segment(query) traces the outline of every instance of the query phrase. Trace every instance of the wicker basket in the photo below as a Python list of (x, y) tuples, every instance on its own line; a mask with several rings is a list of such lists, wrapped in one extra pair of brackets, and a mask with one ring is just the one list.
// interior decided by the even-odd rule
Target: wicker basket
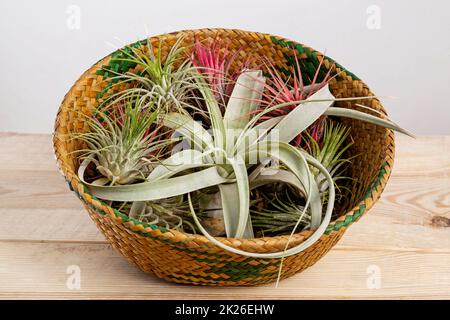
[[(118, 51), (101, 60), (83, 74), (66, 95), (60, 107), (55, 124), (54, 147), (59, 167), (72, 189), (82, 201), (90, 216), (112, 245), (131, 262), (144, 271), (173, 282), (200, 285), (256, 285), (274, 281), (277, 277), (280, 260), (249, 258), (227, 252), (210, 243), (204, 236), (163, 229), (152, 225), (144, 225), (138, 221), (130, 219), (89, 194), (77, 177), (78, 162), (72, 151), (80, 149), (78, 142), (67, 139), (67, 133), (89, 130), (82, 114), (90, 114), (98, 105), (102, 98), (122, 89), (112, 85), (108, 73), (102, 70), (103, 65), (118, 71), (136, 71), (132, 65), (111, 62), (111, 56), (120, 55)], [(392, 131), (356, 120), (343, 119), (344, 124), (351, 126), (355, 143), (349, 152), (359, 155), (353, 163), (350, 174), (358, 182), (360, 187), (355, 186), (353, 191), (358, 193), (359, 202), (347, 204), (340, 209), (342, 213), (330, 223), (325, 234), (313, 245), (301, 253), (285, 258), (283, 264), (282, 278), (288, 277), (311, 266), (329, 251), (340, 239), (349, 225), (357, 220), (372, 207), (379, 197), (389, 177), (393, 165), (394, 149), (394, 135)], [(163, 56), (179, 37), (183, 35), (183, 43), (190, 45), (196, 40), (219, 38), (231, 50), (240, 50), (238, 59), (246, 60), (255, 55), (268, 57), (276, 67), (286, 71), (292, 62), (292, 47), (296, 50), (303, 69), (310, 73), (315, 71), (322, 54), (304, 45), (272, 35), (238, 30), (214, 29), (184, 31), (158, 36), (132, 44), (137, 48), (152, 40), (154, 46), (163, 38)], [(335, 97), (353, 97), (373, 95), (361, 80), (328, 57), (324, 57), (323, 69), (334, 68), (341, 74), (329, 84)], [(220, 239), (223, 243), (243, 250), (262, 253), (281, 251), (285, 248), (288, 236), (279, 236), (251, 239)], [(383, 107), (377, 99), (339, 103), (341, 107), (356, 108), (355, 103), (369, 103), (371, 107), (385, 114)], [(289, 246), (296, 246), (312, 234), (308, 231), (296, 234)]]

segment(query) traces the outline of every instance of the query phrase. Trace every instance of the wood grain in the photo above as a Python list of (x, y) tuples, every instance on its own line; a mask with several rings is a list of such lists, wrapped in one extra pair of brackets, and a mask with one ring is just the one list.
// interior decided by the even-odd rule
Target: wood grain
[[(0, 248), (0, 259), (8, 261), (8, 266), (0, 270), (4, 278), (1, 283), (0, 298), (15, 297), (49, 298), (61, 297), (94, 298), (133, 298), (166, 299), (175, 298), (184, 299), (196, 298), (239, 299), (243, 298), (268, 299), (331, 298), (403, 298), (406, 294), (410, 298), (449, 298), (448, 285), (450, 281), (450, 255), (438, 253), (417, 254), (416, 252), (394, 252), (386, 250), (372, 251), (373, 250), (341, 249), (333, 250), (313, 267), (298, 275), (283, 281), (278, 288), (274, 288), (274, 284), (256, 287), (225, 287), (221, 288), (188, 286), (172, 284), (143, 273), (131, 265), (106, 244), (46, 243), (22, 243), (4, 242)], [(81, 278), (81, 290), (70, 290), (66, 287), (67, 269), (70, 265), (79, 265)], [(381, 278), (380, 289), (367, 289), (368, 273), (373, 265), (379, 268)]]
[[(0, 285), (0, 298), (114, 298), (118, 299), (139, 298), (155, 299), (162, 298), (216, 298), (220, 299), (261, 298), (291, 299), (298, 298), (450, 298), (450, 137), (421, 137), (415, 140), (398, 136), (396, 162), (392, 177), (381, 199), (368, 214), (350, 228), (339, 243), (327, 256), (305, 272), (283, 281), (277, 290), (272, 285), (253, 288), (203, 288), (174, 285), (145, 274), (132, 266), (109, 246), (82, 208), (77, 198), (71, 193), (56, 167), (49, 135), (29, 135), (0, 133)], [(81, 290), (69, 290), (66, 285), (67, 277), (66, 270), (69, 265), (78, 265), (81, 271)], [(368, 289), (367, 283), (373, 267), (380, 271), (381, 289)]]

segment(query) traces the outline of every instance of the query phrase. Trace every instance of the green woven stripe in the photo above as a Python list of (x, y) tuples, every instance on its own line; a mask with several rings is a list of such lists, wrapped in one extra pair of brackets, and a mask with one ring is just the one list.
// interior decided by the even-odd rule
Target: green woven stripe
[(124, 73), (133, 68), (136, 67), (136, 63), (128, 61), (123, 61), (120, 59), (129, 59), (129, 55), (134, 55), (132, 48), (137, 49), (145, 45), (149, 42), (145, 39), (131, 44), (123, 48), (116, 51), (111, 54), (111, 59), (108, 65), (104, 66), (100, 69), (96, 71), (96, 74), (102, 76), (104, 80), (108, 81), (107, 85), (104, 89), (97, 93), (97, 100), (101, 99), (106, 92), (116, 83), (120, 80), (114, 77), (119, 73)]
[[(303, 59), (298, 59), (298, 63), (302, 72), (301, 73), (302, 79), (304, 84), (307, 85), (311, 84), (317, 70), (319, 66), (320, 62), (316, 57), (314, 60), (310, 59), (307, 60)], [(321, 68), (318, 73), (317, 77), (316, 82), (321, 82), (325, 79), (327, 72), (326, 68)], [(291, 66), (293, 66), (296, 70), (296, 64), (295, 57), (286, 53), (284, 53), (285, 58)], [(283, 67), (277, 68), (288, 77), (291, 76), (291, 72)]]
[(247, 259), (243, 261), (226, 261), (227, 268), (213, 266), (216, 264), (223, 264), (225, 261), (219, 261), (207, 258), (202, 258), (194, 256), (192, 258), (196, 261), (205, 263), (209, 265), (211, 269), (205, 270), (205, 273), (221, 274), (225, 274), (229, 276), (234, 279), (243, 279), (251, 277), (269, 276), (273, 274), (263, 273), (269, 265), (274, 265), (279, 266), (279, 260), (273, 261), (275, 262), (260, 263), (256, 265), (249, 265)]
[[(181, 281), (196, 282), (199, 284), (208, 284), (208, 282), (201, 281), (201, 279), (208, 280), (213, 283), (220, 281), (235, 282), (239, 280), (249, 280), (245, 282), (259, 284), (263, 282), (271, 282), (278, 273), (268, 273), (261, 276), (267, 277), (267, 281), (259, 279), (248, 279), (248, 275), (237, 278), (228, 278), (213, 276), (202, 276), (195, 274), (188, 273), (181, 276), (173, 275), (175, 274), (165, 275), (165, 276), (177, 282)], [(185, 279), (186, 275), (195, 278), (190, 280)], [(224, 272), (219, 272), (222, 273)]]
[[(354, 211), (352, 215), (347, 216), (344, 221), (339, 221), (334, 223), (330, 223), (325, 233), (327, 234), (333, 231), (338, 231), (340, 228), (348, 226), (362, 216), (366, 210), (365, 204), (361, 204), (358, 210)], [(380, 170), (376, 179), (368, 189), (365, 194), (362, 201), (367, 198), (371, 197), (378, 186), (380, 185), (384, 175), (386, 174), (386, 166), (390, 166), (386, 161), (382, 166)]]
[[(305, 62), (302, 61), (305, 59), (299, 59), (300, 65), (302, 67), (302, 71), (305, 70), (309, 74), (313, 76), (317, 68), (319, 63), (316, 51), (313, 50), (307, 47), (303, 47), (301, 44), (291, 41), (287, 41), (280, 39), (278, 39), (272, 35), (271, 40), (274, 44), (294, 49), (300, 54), (306, 54), (308, 60)], [(354, 80), (359, 80), (361, 79), (338, 63), (333, 59), (327, 56), (324, 57), (333, 63), (342, 70)], [(291, 65), (295, 65), (295, 61), (294, 61), (292, 56), (285, 54), (285, 57)], [(307, 79), (304, 78), (305, 84), (308, 84)]]

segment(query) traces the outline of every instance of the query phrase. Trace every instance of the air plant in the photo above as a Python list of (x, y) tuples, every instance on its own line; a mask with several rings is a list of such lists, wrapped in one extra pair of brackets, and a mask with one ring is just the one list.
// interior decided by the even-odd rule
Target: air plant
[[(297, 107), (302, 107), (297, 102), (306, 99), (328, 84), (336, 75), (331, 76), (333, 67), (329, 68), (322, 81), (318, 82), (318, 78), (323, 62), (323, 57), (321, 58), (318, 66), (310, 84), (304, 86), (303, 77), (296, 51), (292, 50), (295, 62), (295, 66), (291, 66), (291, 76), (286, 80), (273, 64), (269, 61), (265, 62), (267, 73), (270, 75), (264, 89), (262, 108), (263, 110), (275, 104), (284, 104), (284, 108), (275, 108), (264, 118), (285, 115)], [(306, 130), (315, 141), (319, 141), (322, 136), (325, 117), (321, 117)], [(292, 142), (296, 146), (302, 145), (302, 135), (298, 135)]]
[[(253, 226), (258, 229), (264, 234), (267, 233), (276, 234), (290, 231), (295, 224), (299, 221), (298, 226), (300, 230), (307, 228), (311, 225), (311, 216), (308, 210), (305, 211), (304, 203), (300, 203), (292, 200), (292, 191), (290, 187), (286, 187), (281, 190), (271, 193), (266, 190), (259, 192), (262, 196), (252, 203), (251, 211), (251, 215)], [(339, 197), (344, 186), (339, 184), (338, 181), (351, 178), (345, 176), (346, 166), (352, 158), (345, 157), (345, 153), (352, 145), (353, 141), (346, 142), (351, 130), (341, 124), (335, 124), (331, 120), (327, 120), (324, 126), (324, 135), (319, 142), (307, 133), (308, 145), (312, 147), (308, 152), (327, 169), (331, 176), (336, 189), (336, 196)], [(326, 198), (329, 187), (327, 177), (311, 165), (310, 170), (317, 184), (322, 198), (322, 204), (326, 204)]]
[[(343, 177), (343, 170), (346, 164), (345, 153), (348, 130), (340, 125), (325, 124), (328, 116), (349, 117), (409, 134), (389, 120), (355, 110), (333, 107), (333, 102), (369, 99), (373, 97), (335, 98), (328, 88), (332, 67), (321, 82), (317, 84), (322, 59), (310, 84), (304, 86), (298, 59), (291, 83), (285, 82), (274, 66), (268, 63), (268, 78), (264, 77), (261, 70), (242, 70), (230, 88), (226, 82), (235, 58), (216, 43), (210, 49), (197, 43), (190, 60), (180, 60), (184, 49), (179, 38), (164, 60), (161, 53), (161, 43), (155, 55), (149, 41), (147, 51), (131, 48), (121, 60), (136, 64), (138, 72), (115, 73), (118, 84), (133, 84), (109, 98), (90, 122), (91, 132), (78, 135), (88, 146), (77, 174), (94, 197), (116, 203), (132, 218), (170, 228), (187, 229), (200, 232), (213, 243), (226, 250), (246, 256), (265, 258), (279, 258), (295, 254), (312, 245), (325, 231), (332, 217), (336, 193), (336, 182)], [(215, 238), (221, 231), (208, 215), (213, 210), (223, 222), (223, 233), (230, 238), (254, 238), (254, 228), (263, 227), (274, 232), (290, 231), (291, 236), (298, 230), (309, 228), (314, 232), (306, 241), (289, 249), (273, 253), (251, 253), (231, 247)], [(249, 197), (270, 186), (272, 190), (266, 194), (265, 207), (254, 206)], [(103, 177), (86, 181), (85, 173), (91, 162)], [(200, 124), (190, 111), (196, 109), (191, 102), (199, 100), (202, 104), (201, 115), (204, 122)], [(289, 216), (282, 216), (273, 209), (290, 212)], [(166, 146), (171, 146), (171, 155), (163, 153)], [(278, 227), (270, 229), (267, 220)], [(122, 103), (124, 108), (113, 107)], [(267, 199), (272, 194), (275, 200)]]
[(144, 223), (154, 225), (168, 229), (187, 231), (195, 233), (197, 230), (190, 215), (190, 209), (185, 195), (177, 196), (153, 201), (133, 202), (122, 202), (117, 205), (116, 206), (119, 211), (126, 213), (130, 218), (139, 220)]
[(237, 78), (246, 67), (247, 63), (242, 64), (236, 67), (236, 71), (232, 72), (231, 68), (239, 52), (231, 53), (228, 48), (223, 46), (219, 40), (215, 40), (211, 43), (206, 45), (198, 41), (194, 45), (190, 58), (194, 66), (196, 66), (199, 72), (203, 74), (211, 89), (214, 96), (221, 106), (225, 107)]
[[(266, 79), (259, 70), (250, 70), (242, 73), (238, 78), (228, 102), (224, 113), (203, 75), (198, 73), (194, 80), (196, 89), (201, 95), (207, 109), (205, 114), (209, 119), (210, 127), (205, 128), (189, 114), (176, 109), (171, 112), (166, 107), (158, 116), (159, 122), (169, 130), (177, 131), (192, 147), (183, 149), (162, 160), (159, 165), (154, 167), (143, 182), (123, 186), (119, 185), (107, 186), (84, 182), (84, 169), (79, 172), (80, 177), (93, 195), (103, 200), (137, 202), (151, 202), (182, 195), (187, 195), (190, 212), (198, 230), (213, 243), (226, 250), (246, 256), (266, 258), (279, 258), (298, 253), (313, 244), (325, 231), (331, 219), (335, 197), (335, 188), (333, 179), (328, 169), (319, 161), (305, 150), (289, 143), (297, 137), (323, 116), (334, 116), (347, 117), (379, 125), (408, 134), (391, 121), (361, 112), (332, 106), (335, 101), (351, 100), (357, 98), (344, 98), (336, 99), (331, 93), (326, 84), (305, 99), (288, 101), (267, 106), (259, 113), (262, 90)], [(314, 232), (305, 242), (284, 251), (272, 253), (254, 253), (236, 249), (218, 240), (207, 231), (199, 219), (192, 197), (195, 193), (206, 189), (217, 188), (221, 201), (221, 209), (227, 237), (244, 238), (254, 238), (252, 223), (250, 216), (250, 190), (275, 183), (289, 185), (296, 191), (296, 196), (304, 202), (303, 212), (310, 215), (310, 227)], [(313, 171), (317, 169), (326, 180), (327, 195), (326, 208), (323, 208), (322, 194)], [(295, 106), (286, 112), (273, 117), (274, 110), (283, 110), (291, 106)], [(292, 229), (291, 235), (294, 233), (302, 220), (300, 218)], [(273, 166), (270, 160), (276, 160), (284, 166)], [(216, 194), (212, 194), (209, 201), (214, 200)], [(372, 97), (358, 97), (359, 100)]]
[(305, 210), (304, 203), (302, 204), (298, 203), (292, 199), (291, 192), (287, 187), (285, 189), (278, 192), (260, 192), (259, 198), (252, 202), (250, 212), (253, 226), (256, 232), (257, 232), (263, 236), (267, 234), (273, 235), (289, 233), (297, 224), (297, 230), (300, 231), (307, 229), (311, 226), (311, 217), (308, 210)]
[[(89, 120), (90, 132), (72, 134), (72, 137), (84, 142), (89, 147), (78, 151), (82, 153), (83, 164), (93, 163), (97, 171), (101, 176), (91, 183), (97, 185), (125, 185), (145, 180), (147, 174), (150, 169), (151, 162), (149, 159), (155, 158), (155, 162), (164, 144), (159, 141), (157, 135), (158, 127), (156, 123), (158, 112), (153, 101), (144, 105), (140, 99), (121, 102), (112, 108), (98, 110)], [(85, 170), (87, 166), (82, 165), (79, 170)]]
[[(355, 156), (349, 157), (345, 157), (345, 152), (354, 144), (353, 139), (347, 142), (347, 138), (349, 138), (350, 128), (338, 123), (337, 124), (327, 119), (324, 126), (324, 132), (322, 138), (319, 142), (312, 136), (308, 134), (308, 146), (310, 146), (309, 153), (321, 163), (331, 175), (337, 188), (339, 185), (337, 181), (349, 178), (344, 175), (347, 166)], [(310, 168), (315, 178), (321, 192), (325, 192), (328, 188), (327, 181), (323, 174), (314, 168)]]
[(131, 63), (137, 66), (138, 72), (127, 72), (123, 73), (108, 69), (106, 70), (114, 76), (110, 79), (116, 82), (115, 85), (120, 86), (124, 84), (130, 84), (130, 87), (110, 96), (103, 104), (109, 104), (138, 95), (143, 99), (156, 99), (156, 104), (162, 109), (166, 111), (171, 111), (184, 112), (184, 108), (192, 108), (190, 101), (193, 96), (192, 91), (196, 89), (193, 85), (193, 78), (197, 73), (196, 69), (189, 60), (182, 59), (186, 50), (179, 45), (183, 39), (179, 38), (175, 44), (173, 45), (165, 58), (162, 58), (161, 51), (162, 41), (159, 42), (159, 46), (155, 54), (151, 41), (147, 41), (147, 45), (143, 48), (138, 49), (131, 46), (121, 49), (124, 57), (120, 57), (112, 58), (113, 61)]

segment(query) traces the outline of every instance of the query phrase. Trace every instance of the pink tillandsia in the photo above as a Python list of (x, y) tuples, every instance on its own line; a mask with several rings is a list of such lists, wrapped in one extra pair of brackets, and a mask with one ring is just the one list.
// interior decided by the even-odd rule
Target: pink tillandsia
[[(321, 82), (317, 82), (318, 77), (324, 58), (320, 57), (320, 61), (310, 85), (304, 85), (301, 70), (296, 51), (293, 50), (296, 66), (292, 67), (290, 79), (286, 80), (283, 77), (273, 64), (268, 59), (265, 63), (267, 71), (270, 76), (267, 81), (263, 95), (262, 108), (266, 108), (276, 104), (282, 104), (304, 100), (306, 99), (322, 88), (338, 75), (331, 76), (331, 72), (334, 68), (334, 65), (328, 70), (324, 78)], [(318, 119), (308, 130), (309, 135), (317, 142), (322, 138), (324, 128), (325, 118), (324, 116)], [(283, 108), (274, 109), (262, 118), (265, 119), (272, 117), (285, 115), (297, 107), (302, 107), (298, 104), (294, 103)], [(302, 145), (302, 135), (300, 134), (291, 142), (296, 146)], [(291, 80), (292, 85), (288, 82)]]
[(236, 60), (240, 50), (239, 49), (233, 53), (229, 50), (227, 46), (224, 46), (220, 40), (213, 40), (208, 46), (198, 41), (195, 42), (190, 58), (193, 64), (202, 74), (206, 76), (208, 83), (212, 90), (216, 99), (224, 106), (226, 105), (237, 78), (247, 66), (248, 62), (243, 63), (237, 66), (236, 71), (232, 72), (231, 67)]
[[(128, 146), (127, 150), (140, 147), (138, 145), (147, 146), (147, 153), (142, 152), (143, 157), (150, 158), (160, 157), (166, 146), (158, 141), (170, 137), (171, 133), (165, 130), (161, 120), (157, 118), (157, 110), (153, 109), (153, 102), (140, 103), (138, 99), (137, 102), (127, 101), (115, 101), (100, 108), (96, 113), (92, 115), (95, 123), (106, 131), (120, 136), (123, 140), (123, 144)], [(123, 133), (128, 132), (128, 134)]]

